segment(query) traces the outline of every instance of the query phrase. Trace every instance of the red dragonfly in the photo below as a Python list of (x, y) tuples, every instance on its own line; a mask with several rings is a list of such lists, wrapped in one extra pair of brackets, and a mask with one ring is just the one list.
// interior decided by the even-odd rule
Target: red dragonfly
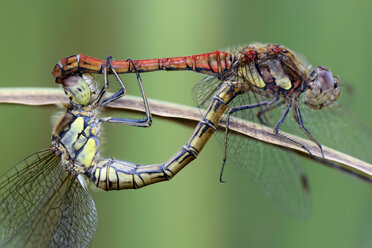
[[(125, 60), (112, 60), (106, 71), (120, 73), (149, 72), (162, 70), (173, 71), (183, 71), (188, 70), (209, 75), (194, 87), (194, 91), (198, 106), (206, 110), (203, 119), (196, 128), (188, 143), (173, 156), (178, 158), (185, 157), (185, 161), (181, 161), (185, 165), (192, 161), (202, 149), (215, 130), (225, 111), (229, 107), (226, 117), (226, 124), (225, 135), (221, 134), (217, 135), (225, 149), (224, 164), (227, 156), (237, 165), (256, 183), (261, 187), (268, 197), (272, 199), (285, 209), (293, 213), (304, 215), (308, 214), (310, 207), (309, 187), (306, 176), (298, 163), (293, 163), (295, 158), (289, 156), (282, 150), (233, 133), (229, 134), (229, 122), (231, 118), (253, 121), (258, 124), (271, 125), (273, 121), (277, 120), (273, 129), (274, 133), (283, 139), (302, 147), (312, 155), (307, 147), (280, 133), (279, 131), (290, 110), (294, 110), (294, 118), (286, 122), (286, 129), (294, 132), (294, 124), (298, 126), (303, 133), (319, 147), (319, 152), (324, 156), (322, 146), (308, 130), (307, 125), (316, 133), (327, 141), (330, 136), (334, 139), (335, 134), (330, 134), (327, 124), (344, 123), (350, 118), (342, 116), (335, 120), (332, 114), (324, 109), (336, 101), (341, 93), (340, 80), (326, 67), (320, 66), (313, 68), (301, 59), (293, 52), (284, 46), (271, 44), (253, 44), (236, 51), (230, 52), (219, 51), (189, 56), (157, 59), (133, 60), (133, 64)], [(61, 59), (54, 69), (53, 74), (57, 83), (61, 83), (68, 76), (85, 72), (102, 74), (106, 61), (93, 58), (80, 54)], [(302, 98), (309, 108), (303, 112), (310, 121), (305, 126), (300, 108)], [(316, 120), (309, 116), (315, 115), (305, 111), (320, 110), (324, 113), (320, 115), (321, 120)], [(359, 136), (365, 140), (363, 131), (359, 131)]]

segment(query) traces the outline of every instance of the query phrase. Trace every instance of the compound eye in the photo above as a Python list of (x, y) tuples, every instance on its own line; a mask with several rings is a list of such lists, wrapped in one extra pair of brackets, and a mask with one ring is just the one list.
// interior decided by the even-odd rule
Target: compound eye
[(63, 85), (66, 96), (73, 102), (77, 104), (85, 106), (89, 104), (91, 92), (89, 86), (85, 80), (82, 77), (74, 75), (65, 79), (62, 84)]
[(321, 109), (324, 107), (328, 106), (337, 100), (340, 94), (340, 86), (339, 88), (340, 81), (338, 78), (333, 76), (331, 71), (324, 67), (318, 67), (309, 75), (309, 88), (306, 93), (305, 104), (314, 109)]
[(333, 90), (335, 87), (335, 82), (332, 73), (329, 71), (320, 71), (318, 74), (317, 82), (315, 83), (319, 84), (320, 92), (321, 93), (331, 90)]
[(93, 75), (89, 73), (83, 73), (81, 76), (88, 85), (92, 94), (96, 93), (98, 86), (96, 81)]

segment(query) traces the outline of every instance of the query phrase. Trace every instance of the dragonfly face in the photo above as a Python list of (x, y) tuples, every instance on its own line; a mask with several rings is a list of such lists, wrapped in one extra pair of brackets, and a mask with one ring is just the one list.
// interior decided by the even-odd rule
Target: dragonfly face
[(319, 66), (314, 69), (310, 75), (309, 84), (308, 82), (309, 87), (306, 93), (305, 104), (313, 109), (321, 109), (330, 105), (337, 100), (341, 92), (340, 86), (340, 82), (339, 78), (335, 77), (330, 70), (321, 66)]
[(96, 91), (97, 87), (96, 81), (95, 81), (93, 76), (91, 74), (85, 73), (81, 76), (73, 75), (64, 79), (62, 84), (66, 95), (73, 103), (85, 106), (89, 104), (91, 100), (91, 94), (92, 94)]

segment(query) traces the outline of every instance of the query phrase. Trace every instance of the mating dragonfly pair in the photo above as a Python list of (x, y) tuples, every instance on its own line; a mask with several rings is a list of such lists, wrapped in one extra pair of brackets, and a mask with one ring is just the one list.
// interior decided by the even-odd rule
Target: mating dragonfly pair
[[(105, 190), (116, 190), (141, 187), (154, 183), (170, 179), (184, 167), (197, 157), (222, 120), (226, 123), (225, 133), (217, 135), (224, 147), (224, 165), (227, 157), (232, 160), (246, 172), (248, 176), (260, 186), (267, 195), (288, 211), (302, 215), (308, 214), (310, 207), (309, 188), (306, 175), (298, 165), (278, 148), (265, 145), (229, 131), (231, 120), (241, 121), (256, 120), (256, 124), (271, 125), (270, 120), (276, 119), (270, 114), (284, 106), (274, 128), (275, 135), (308, 151), (309, 157), (313, 155), (307, 147), (293, 139), (280, 133), (279, 130), (290, 110), (294, 110), (294, 119), (304, 134), (315, 143), (324, 159), (322, 146), (308, 130), (304, 123), (300, 109), (300, 101), (303, 94), (305, 104), (312, 109), (320, 110), (330, 105), (337, 100), (340, 94), (340, 82), (325, 66), (312, 69), (292, 52), (283, 46), (254, 44), (235, 52), (216, 52), (183, 57), (143, 60), (114, 61), (110, 59), (100, 60), (81, 55), (72, 56), (61, 60), (55, 67), (53, 72), (56, 82), (61, 84), (70, 102), (65, 104), (66, 112), (57, 123), (52, 136), (52, 144), (50, 148), (34, 154), (22, 161), (0, 178), (0, 247), (8, 246), (51, 247), (83, 247), (88, 246), (94, 234), (97, 222), (96, 210), (92, 198), (86, 190), (84, 176), (98, 187)], [(151, 115), (139, 73), (160, 70), (190, 70), (210, 75), (195, 86), (195, 93), (198, 106), (205, 109), (205, 113), (188, 142), (163, 164), (139, 165), (115, 159), (102, 159), (97, 151), (101, 123), (107, 122), (146, 127), (151, 125)], [(136, 73), (146, 115), (144, 119), (98, 118), (97, 115), (101, 108), (125, 95), (126, 89), (118, 73)], [(112, 95), (106, 96), (110, 83), (107, 74), (113, 74), (120, 89)], [(92, 74), (104, 74), (104, 84), (101, 90), (97, 90), (98, 86)], [(249, 158), (261, 156), (254, 165)], [(223, 117), (228, 107), (227, 115)]]

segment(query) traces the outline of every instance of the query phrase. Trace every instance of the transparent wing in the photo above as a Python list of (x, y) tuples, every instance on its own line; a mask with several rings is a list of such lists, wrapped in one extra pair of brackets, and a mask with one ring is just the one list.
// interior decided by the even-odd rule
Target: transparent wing
[[(309, 131), (321, 144), (355, 157), (369, 163), (372, 163), (372, 153), (369, 151), (372, 146), (372, 133), (371, 126), (366, 125), (360, 121), (340, 103), (338, 102), (326, 108), (319, 110), (313, 110), (302, 104), (301, 109), (301, 113), (303, 117), (304, 124)], [(283, 128), (283, 130), (292, 130), (291, 133), (298, 135), (303, 135), (299, 129), (295, 121), (289, 121)], [(343, 92), (340, 97), (342, 101), (347, 100), (348, 96)]]
[[(366, 125), (357, 119), (342, 103), (352, 103), (353, 101), (350, 96), (350, 85), (345, 84), (342, 90), (342, 93), (338, 101), (327, 107), (320, 110), (314, 110), (307, 107), (304, 103), (303, 99), (305, 94), (301, 94), (301, 103), (300, 107), (305, 127), (309, 130), (313, 137), (321, 144), (370, 163), (372, 162), (372, 153), (369, 152), (369, 148), (372, 147), (372, 132), (371, 125)], [(296, 74), (298, 70), (305, 70), (309, 67), (306, 62), (296, 59), (302, 56), (295, 55), (294, 59), (285, 54), (280, 53), (276, 56), (267, 56), (270, 64), (279, 75)], [(294, 118), (286, 118), (284, 125), (281, 126), (281, 130), (306, 138), (308, 138), (299, 127)], [(266, 117), (271, 125), (275, 124), (284, 108), (279, 108), (266, 114)], [(280, 57), (281, 63), (278, 63), (277, 57)], [(283, 70), (284, 66), (287, 70), (285, 73)]]
[(97, 220), (96, 212), (93, 200), (90, 196), (82, 187), (77, 179), (66, 171), (61, 164), (60, 157), (55, 155), (50, 149), (33, 154), (19, 163), (0, 178), (0, 247), (84, 247), (88, 246), (94, 234)]
[(60, 176), (63, 170), (60, 165), (60, 158), (54, 155), (51, 151), (47, 150), (47, 151), (38, 152), (28, 157), (0, 177), (0, 224), (1, 228), (0, 239), (2, 245), (12, 238), (32, 214), (40, 208), (40, 203), (48, 192), (50, 188)]
[[(311, 200), (309, 187), (306, 175), (301, 166), (292, 155), (291, 153), (284, 150), (250, 138), (230, 132), (228, 137), (227, 158), (236, 165), (254, 182), (260, 187), (268, 198), (272, 200), (284, 210), (296, 215), (305, 216), (309, 214), (311, 207)], [(219, 83), (216, 82), (217, 78), (210, 78), (197, 85), (194, 90), (198, 106), (204, 109), (208, 106), (209, 102), (204, 100), (206, 96), (211, 94), (211, 88), (215, 94), (218, 88), (214, 90)], [(266, 100), (263, 96), (249, 92), (242, 95), (237, 96), (230, 102), (229, 107), (241, 106)], [(258, 125), (259, 121), (256, 113), (262, 109), (254, 109), (238, 111), (233, 116), (237, 121), (242, 120), (246, 120), (254, 122)], [(224, 148), (225, 134), (224, 129), (215, 135)], [(275, 119), (270, 113), (266, 113), (265, 119), (271, 120)]]
[(194, 95), (194, 100), (199, 108), (200, 108), (202, 112), (208, 105), (212, 98), (216, 93), (220, 87), (222, 83), (223, 82), (217, 78), (219, 77), (215, 76), (208, 76), (193, 87), (192, 92), (193, 97)]

